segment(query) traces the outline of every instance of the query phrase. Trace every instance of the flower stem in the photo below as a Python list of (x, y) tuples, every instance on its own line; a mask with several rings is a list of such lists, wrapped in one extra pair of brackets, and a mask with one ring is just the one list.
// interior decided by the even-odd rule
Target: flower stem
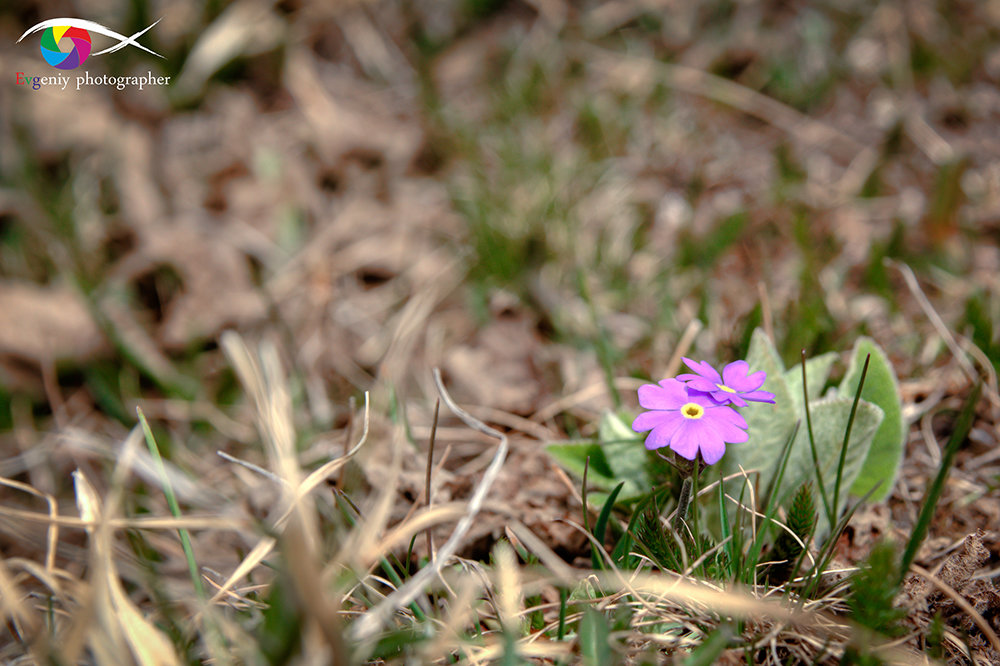
[(673, 529), (679, 532), (683, 521), (685, 520), (690, 502), (693, 482), (691, 476), (685, 476), (683, 482), (678, 500), (678, 504), (672, 524)]

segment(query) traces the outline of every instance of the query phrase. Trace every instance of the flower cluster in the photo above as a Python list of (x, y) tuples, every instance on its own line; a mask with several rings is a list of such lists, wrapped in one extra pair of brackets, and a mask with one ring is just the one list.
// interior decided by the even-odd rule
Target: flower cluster
[(662, 380), (657, 384), (642, 385), (638, 390), (639, 404), (648, 411), (634, 419), (632, 429), (639, 433), (649, 431), (645, 445), (651, 450), (669, 446), (678, 456), (694, 461), (699, 453), (706, 464), (713, 464), (719, 461), (724, 453), (726, 443), (742, 443), (748, 440), (748, 423), (733, 407), (745, 407), (748, 401), (774, 403), (774, 394), (760, 389), (766, 379), (766, 373), (761, 371), (750, 374), (748, 362), (740, 360), (727, 365), (721, 374), (706, 362), (697, 362), (684, 358), (684, 362), (693, 372)]

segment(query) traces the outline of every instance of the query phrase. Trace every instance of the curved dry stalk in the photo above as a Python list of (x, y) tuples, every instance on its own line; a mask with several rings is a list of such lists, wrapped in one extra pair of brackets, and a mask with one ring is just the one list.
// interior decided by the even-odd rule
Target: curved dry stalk
[[(359, 451), (366, 442), (369, 434), (370, 426), (370, 401), (369, 392), (365, 391), (364, 423), (362, 435), (358, 442), (348, 451), (341, 456), (329, 461), (309, 474), (301, 483), (295, 493), (296, 498), (300, 498), (310, 492), (341, 467)], [(216, 451), (217, 455), (227, 461), (239, 465), (280, 485), (289, 485), (282, 477), (266, 469), (248, 461), (237, 458), (223, 451)]]
[(367, 441), (370, 427), (370, 402), (369, 391), (364, 392), (364, 412), (363, 431), (357, 443), (343, 455), (324, 464), (309, 474), (296, 491), (296, 497), (298, 498), (310, 492), (353, 457), (364, 445)]
[(499, 474), (509, 450), (509, 442), (506, 435), (476, 419), (456, 404), (445, 388), (439, 370), (435, 367), (434, 374), (435, 384), (446, 406), (469, 427), (500, 440), (493, 459), (469, 501), (467, 512), (458, 523), (449, 539), (439, 550), (431, 562), (376, 606), (372, 608), (351, 626), (350, 633), (353, 639), (362, 641), (371, 639), (397, 609), (407, 605), (417, 597), (430, 580), (438, 576), (445, 563), (454, 555), (465, 536), (471, 528), (487, 494)]
[(0, 558), (0, 616), (9, 621), (15, 629), (15, 633), (24, 639), (28, 639), (34, 657), (42, 657), (35, 642), (41, 635), (41, 625), (36, 616), (30, 612), (30, 607), (24, 601), (28, 597), (17, 584), (16, 580), (8, 571), (6, 562)]
[[(422, 508), (415, 511), (406, 519), (381, 536), (378, 540), (377, 548), (366, 554), (366, 558), (375, 561), (391, 552), (395, 548), (406, 544), (415, 535), (432, 527), (459, 519), (466, 514), (466, 502), (452, 501)], [(339, 561), (334, 558), (327, 572), (340, 566)]]
[(0, 485), (10, 487), (43, 499), (48, 507), (48, 522), (45, 567), (46, 572), (51, 573), (54, 568), (56, 551), (58, 539), (58, 511), (55, 498), (51, 495), (38, 490), (28, 484), (11, 479), (0, 477)]
[[(899, 271), (913, 296), (968, 378), (974, 383), (980, 378), (978, 373), (955, 338), (922, 289), (912, 269), (906, 264), (887, 257), (883, 259), (883, 264), (892, 267)], [(987, 385), (987, 395), (991, 403), (995, 406), (1000, 406), (1000, 397), (994, 385)]]
[[(222, 343), (231, 363), (257, 408), (259, 430), (272, 446), (268, 452), (274, 466), (285, 471), (294, 465), (290, 478), (298, 478), (297, 462), (285, 443), (291, 440), (286, 431), (290, 425), (272, 423), (283, 419), (267, 418), (266, 413), (274, 409), (279, 410), (284, 405), (280, 402), (288, 392), (278, 390), (282, 384), (276, 356), (271, 355), (264, 358), (264, 372), (249, 351), (238, 334), (228, 331), (222, 335)], [(370, 420), (369, 395), (366, 391), (364, 425), (361, 438), (346, 454), (323, 465), (293, 487), (291, 481), (281, 475), (220, 453), (223, 457), (272, 479), (288, 492), (289, 506), (275, 522), (275, 528), (281, 529), (286, 525), (303, 497), (359, 451), (367, 440)], [(230, 592), (234, 585), (263, 561), (276, 545), (276, 540), (266, 536), (260, 540), (209, 600), (210, 605), (216, 603)], [(284, 458), (291, 456), (292, 460), (283, 463)], [(269, 390), (277, 395), (269, 396)], [(279, 411), (278, 416), (285, 416)]]

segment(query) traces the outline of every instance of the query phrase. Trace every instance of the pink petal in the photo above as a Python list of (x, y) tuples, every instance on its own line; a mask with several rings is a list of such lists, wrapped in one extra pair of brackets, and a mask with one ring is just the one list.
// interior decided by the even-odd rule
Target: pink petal
[(737, 388), (732, 384), (747, 376), (749, 366), (746, 361), (740, 360), (728, 364), (724, 368), (722, 374), (724, 384), (733, 388)]
[(730, 407), (719, 407), (712, 410), (705, 415), (713, 420), (721, 421), (745, 430), (749, 428), (748, 424), (742, 415)]
[(639, 405), (646, 409), (675, 410), (680, 408), (687, 400), (687, 394), (682, 383), (674, 379), (667, 379), (662, 381), (657, 385), (651, 384), (641, 385), (638, 390)]
[(696, 427), (690, 429), (691, 433), (691, 439), (696, 442), (698, 448), (707, 463), (711, 457), (716, 462), (721, 456), (725, 449), (725, 443), (722, 438), (711, 426), (702, 419), (694, 424)]
[(746, 404), (742, 398), (737, 394), (728, 392), (721, 390), (715, 390), (710, 395), (714, 404), (719, 406), (733, 404), (739, 407), (745, 406)]
[(677, 412), (671, 412), (659, 410), (644, 412), (638, 415), (633, 421), (632, 428), (635, 432), (640, 433), (650, 430), (663, 423), (664, 418), (672, 414), (677, 414)]
[(696, 434), (699, 430), (696, 425), (692, 420), (681, 417), (683, 421), (673, 435), (670, 442), (670, 448), (676, 453), (682, 457), (689, 460), (695, 460), (699, 446), (699, 441)]
[(678, 376), (677, 380), (685, 381), (687, 382), (686, 386), (690, 389), (710, 393), (718, 390), (717, 386), (709, 380), (697, 375), (686, 374)]
[(753, 391), (742, 394), (742, 397), (747, 400), (775, 404), (775, 397), (773, 393), (767, 391), (759, 390), (757, 391)]
[[(723, 372), (725, 380), (725, 385), (735, 390), (742, 392), (752, 391), (761, 387), (766, 379), (766, 372), (762, 371), (747, 375), (748, 366), (745, 361), (737, 361), (726, 367)], [(743, 364), (739, 368), (735, 368), (730, 372), (730, 368), (738, 364)]]
[(748, 432), (723, 419), (719, 419), (711, 418), (711, 412), (721, 410), (712, 410), (702, 418), (721, 438), (724, 442), (731, 443), (742, 443), (748, 441), (749, 436)]
[(718, 372), (709, 364), (706, 361), (696, 362), (683, 356), (682, 359), (689, 368), (699, 375), (715, 383), (721, 383), (722, 379)]
[(701, 451), (702, 457), (707, 465), (712, 465), (719, 461), (724, 454), (726, 449), (725, 444), (723, 443), (719, 445), (714, 445), (708, 448), (702, 448)]
[(652, 450), (664, 447), (669, 445), (674, 434), (681, 425), (684, 419), (680, 414), (673, 412), (668, 415), (675, 417), (673, 420), (665, 421), (653, 429), (647, 437), (645, 445), (648, 450)]

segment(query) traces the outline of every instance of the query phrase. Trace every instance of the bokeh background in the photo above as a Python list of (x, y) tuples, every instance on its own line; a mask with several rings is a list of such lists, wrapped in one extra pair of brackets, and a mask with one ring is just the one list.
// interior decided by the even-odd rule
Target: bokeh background
[[(592, 435), (602, 409), (634, 406), (634, 386), (676, 372), (681, 354), (725, 363), (739, 357), (757, 325), (772, 333), (787, 363), (824, 351), (848, 352), (858, 334), (870, 335), (887, 349), (900, 377), (909, 418), (919, 421), (892, 509), (899, 524), (910, 524), (935, 454), (926, 436), (949, 426), (927, 416), (965, 396), (975, 372), (988, 377), (987, 398), (963, 458), (983, 493), (961, 499), (936, 527), (940, 546), (999, 518), (996, 373), (1000, 349), (1000, 5), (997, 1), (614, 0), (609, 2), (466, 0), (440, 1), (30, 2), (5, 0), (0, 17), (0, 472), (61, 499), (73, 515), (71, 471), (80, 467), (95, 481), (106, 477), (141, 405), (150, 417), (189, 507), (255, 500), (216, 450), (259, 462), (263, 456), (241, 391), (217, 342), (223, 329), (277, 345), (292, 382), (304, 465), (338, 453), (362, 392), (370, 390), (375, 424), (405, 421), (415, 450), (400, 489), (400, 515), (420, 492), (434, 391), (430, 368), (441, 367), (454, 396), (474, 414), (515, 434), (512, 457), (495, 491), (569, 561), (585, 551), (582, 537), (554, 520), (580, 514), (573, 484), (544, 456), (543, 442)], [(169, 87), (35, 91), (15, 84), (15, 72), (51, 76), (35, 35), (14, 43), (27, 27), (56, 16), (87, 18), (129, 35), (160, 19), (139, 41), (165, 58), (130, 48), (89, 60), (77, 73), (170, 75)], [(449, 423), (438, 434), (451, 448), (435, 479), (437, 499), (465, 496), (492, 453), (472, 434)], [(5, 553), (37, 553), (45, 539), (43, 527), (2, 520), (0, 545)], [(353, 474), (360, 488), (379, 485), (387, 446), (375, 440)], [(197, 545), (208, 566), (231, 567), (241, 544), (211, 542)], [(483, 555), (503, 532), (500, 518), (482, 521), (467, 555)], [(4, 489), (5, 504), (44, 507), (35, 497)], [(875, 533), (892, 531), (889, 509), (868, 517)], [(80, 543), (67, 536), (59, 555), (70, 563)], [(161, 501), (139, 494), (136, 511)]]

